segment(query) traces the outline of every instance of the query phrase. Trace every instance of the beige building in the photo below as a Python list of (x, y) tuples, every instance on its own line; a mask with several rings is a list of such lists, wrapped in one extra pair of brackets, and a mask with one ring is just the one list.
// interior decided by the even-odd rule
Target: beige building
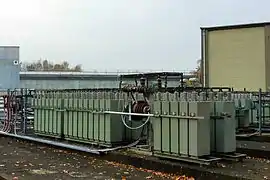
[(220, 87), (232, 87), (236, 90), (242, 90), (246, 87), (246, 90), (258, 90), (260, 87), (263, 90), (270, 90), (270, 22), (268, 23), (246, 24), (240, 25), (213, 27), (205, 27), (201, 28), (202, 56), (202, 77), (204, 86), (209, 87), (219, 86)]

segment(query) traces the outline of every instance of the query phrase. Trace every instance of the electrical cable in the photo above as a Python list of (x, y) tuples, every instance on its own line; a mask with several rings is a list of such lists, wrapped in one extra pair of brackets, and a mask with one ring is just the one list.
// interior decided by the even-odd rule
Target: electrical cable
[(149, 122), (150, 118), (151, 117), (147, 117), (146, 121), (140, 125), (136, 127), (132, 127), (128, 125), (127, 125), (125, 121), (126, 121), (126, 117), (127, 116), (123, 117), (125, 115), (121, 115), (121, 119), (123, 123), (125, 126), (126, 127), (131, 130), (135, 130), (139, 129), (143, 127)]

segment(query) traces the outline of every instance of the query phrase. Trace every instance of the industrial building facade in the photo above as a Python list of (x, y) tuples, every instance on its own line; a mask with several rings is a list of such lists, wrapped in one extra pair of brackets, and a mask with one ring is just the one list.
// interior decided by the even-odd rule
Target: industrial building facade
[(221, 86), (231, 87), (237, 90), (242, 90), (245, 88), (251, 91), (260, 89), (265, 90), (270, 90), (270, 23), (258, 23), (256, 24), (250, 24), (216, 27), (207, 27), (201, 28), (202, 58), (202, 77), (204, 86), (208, 87)]
[[(38, 72), (33, 71), (29, 72), (20, 72), (20, 88), (39, 89), (75, 89), (98, 88), (119, 88), (119, 75), (121, 74), (115, 73), (103, 73), (91, 72), (93, 73), (87, 72)], [(168, 77), (168, 86), (178, 86), (180, 83), (180, 77)], [(195, 76), (191, 74), (185, 74), (183, 77), (189, 79)], [(132, 80), (128, 83), (134, 83), (134, 80)], [(124, 81), (124, 83), (128, 81)]]

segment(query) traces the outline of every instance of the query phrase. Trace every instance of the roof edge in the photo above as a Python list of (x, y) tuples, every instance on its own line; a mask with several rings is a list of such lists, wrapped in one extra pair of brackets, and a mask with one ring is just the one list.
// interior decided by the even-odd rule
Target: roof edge
[(236, 29), (247, 28), (251, 28), (262, 27), (270, 25), (270, 22), (261, 22), (259, 23), (255, 23), (239, 24), (232, 25), (216, 26), (204, 27), (200, 27), (201, 30), (213, 31), (220, 30), (225, 30)]
[(20, 46), (12, 45), (0, 45), (0, 48), (20, 48)]

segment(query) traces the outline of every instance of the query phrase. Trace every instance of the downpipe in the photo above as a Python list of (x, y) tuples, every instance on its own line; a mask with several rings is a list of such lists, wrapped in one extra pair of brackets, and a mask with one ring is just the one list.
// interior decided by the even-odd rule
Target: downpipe
[(209, 84), (206, 83), (206, 50), (207, 52), (206, 48), (207, 50), (206, 37), (206, 30), (202, 29), (201, 32), (201, 72), (203, 83), (203, 87), (207, 87), (205, 86)]

